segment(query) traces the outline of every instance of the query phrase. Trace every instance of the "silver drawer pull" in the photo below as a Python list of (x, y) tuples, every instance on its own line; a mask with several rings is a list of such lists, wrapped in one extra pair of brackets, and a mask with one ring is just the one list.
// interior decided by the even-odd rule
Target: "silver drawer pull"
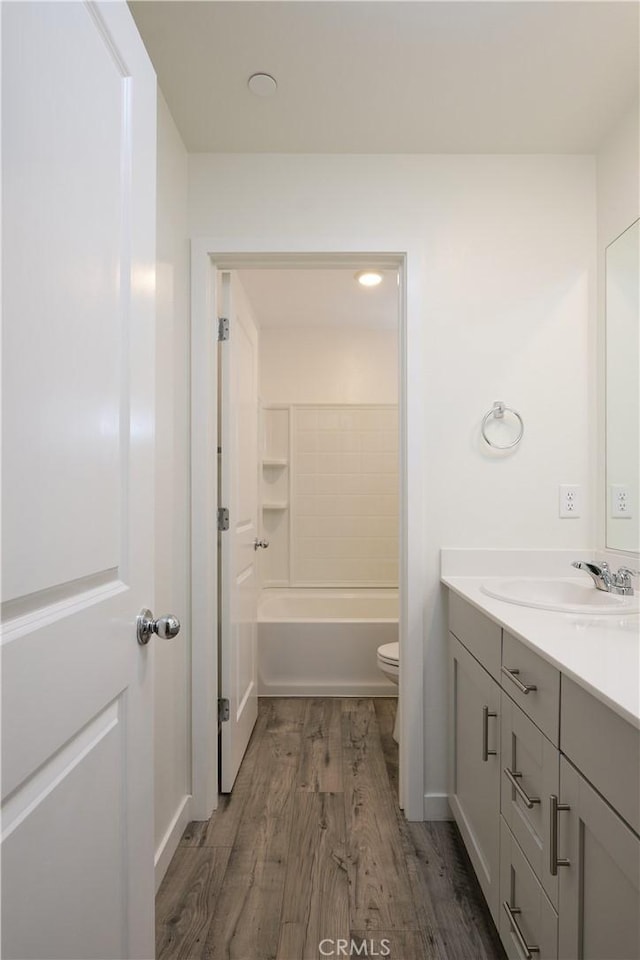
[(497, 718), (497, 713), (489, 711), (489, 707), (485, 705), (482, 709), (483, 720), (482, 723), (482, 760), (486, 762), (491, 755), (496, 756), (498, 751), (488, 749), (488, 721), (489, 717)]
[(506, 900), (503, 903), (503, 907), (508, 916), (510, 925), (520, 948), (526, 960), (531, 960), (533, 953), (540, 953), (540, 947), (533, 945), (528, 945), (520, 929), (515, 916), (521, 913), (521, 909), (511, 907)]
[(570, 861), (567, 859), (558, 859), (558, 812), (571, 810), (570, 805), (564, 804), (559, 804), (557, 795), (550, 795), (550, 874), (557, 877), (557, 868), (560, 866), (570, 866)]
[(507, 778), (528, 809), (532, 809), (534, 805), (542, 803), (539, 797), (529, 797), (519, 782), (519, 778), (523, 777), (521, 772), (512, 772), (509, 768), (505, 768), (504, 773)]
[(518, 676), (519, 672), (519, 669), (510, 669), (502, 665), (501, 671), (506, 676), (514, 683), (520, 692), (526, 695), (533, 691), (537, 691), (537, 686), (532, 684), (526, 684), (521, 681)]

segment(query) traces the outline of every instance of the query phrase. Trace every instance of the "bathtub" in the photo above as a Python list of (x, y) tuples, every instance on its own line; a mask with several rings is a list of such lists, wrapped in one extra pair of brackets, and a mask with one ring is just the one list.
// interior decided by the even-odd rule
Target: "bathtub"
[(377, 669), (376, 650), (382, 644), (398, 640), (398, 596), (396, 590), (384, 589), (266, 589), (262, 591), (258, 609), (258, 648), (259, 696), (396, 696), (397, 688)]

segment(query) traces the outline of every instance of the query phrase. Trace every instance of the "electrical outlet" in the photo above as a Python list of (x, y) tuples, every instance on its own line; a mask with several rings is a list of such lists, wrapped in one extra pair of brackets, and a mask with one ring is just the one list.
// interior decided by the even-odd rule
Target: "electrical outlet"
[(559, 487), (559, 514), (560, 518), (580, 518), (580, 486), (576, 484), (561, 484)]
[(612, 484), (610, 487), (610, 514), (612, 518), (628, 519), (632, 519), (632, 506), (629, 486), (625, 484)]

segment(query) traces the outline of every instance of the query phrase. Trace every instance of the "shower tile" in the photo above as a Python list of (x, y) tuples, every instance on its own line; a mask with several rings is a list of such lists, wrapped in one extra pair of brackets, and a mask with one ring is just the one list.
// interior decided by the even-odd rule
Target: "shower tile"
[(349, 495), (358, 495), (362, 493), (372, 492), (366, 488), (366, 477), (358, 474), (353, 474), (349, 473), (340, 477), (341, 493)]
[(368, 409), (361, 412), (359, 420), (359, 424), (362, 430), (377, 432), (383, 429), (388, 429), (389, 421), (388, 411), (384, 411), (377, 409)]
[(294, 507), (298, 516), (315, 516), (319, 514), (318, 503), (318, 498), (313, 496), (307, 496), (297, 495), (294, 499)]
[(377, 531), (380, 536), (384, 536), (394, 538), (397, 542), (399, 526), (399, 517), (396, 515), (392, 516), (386, 517), (383, 516), (378, 518), (377, 523)]
[(383, 433), (384, 441), (384, 449), (388, 452), (397, 454), (398, 450), (398, 433), (396, 429), (392, 431), (386, 431)]
[(297, 453), (295, 457), (294, 466), (296, 474), (314, 474), (318, 472), (318, 458), (317, 454)]
[(321, 453), (336, 453), (340, 452), (341, 444), (341, 436), (339, 432), (334, 430), (326, 430), (317, 433), (317, 450)]
[(295, 428), (297, 431), (316, 430), (318, 425), (318, 412), (317, 408), (297, 408), (295, 412)]
[(314, 538), (309, 538), (299, 537), (297, 543), (297, 556), (299, 560), (310, 560), (317, 559), (322, 557), (322, 540)]
[(393, 495), (379, 497), (379, 516), (385, 516), (398, 517), (398, 501), (397, 496)]
[(318, 493), (318, 484), (319, 478), (317, 474), (298, 474), (295, 480), (296, 493), (300, 495), (310, 495)]
[(312, 537), (318, 537), (322, 535), (322, 533), (324, 522), (317, 517), (300, 516), (297, 521), (297, 529), (299, 538)]
[(323, 453), (324, 454), (318, 456), (318, 462), (317, 469), (319, 474), (336, 474), (341, 472), (341, 462), (340, 455)]
[(292, 470), (293, 499), (291, 516), (292, 532), (292, 582), (300, 584), (393, 585), (397, 582), (398, 527), (396, 410), (385, 407), (333, 407), (329, 408), (300, 408), (295, 410), (293, 444), (296, 454)]
[(342, 473), (359, 474), (362, 470), (362, 458), (360, 453), (342, 453), (340, 460)]
[(318, 430), (340, 430), (341, 412), (339, 409), (324, 409), (320, 408), (317, 413), (317, 426)]
[(315, 492), (320, 495), (338, 495), (345, 492), (343, 489), (343, 484), (344, 478), (339, 474), (320, 474), (316, 477), (317, 483)]
[(344, 431), (339, 434), (340, 440), (340, 450), (344, 453), (359, 453), (362, 448), (362, 435), (361, 431), (350, 430)]
[(378, 425), (378, 429), (392, 431), (397, 437), (398, 429), (398, 412), (396, 407), (389, 409), (381, 410), (379, 416)]
[(396, 493), (397, 477), (393, 474), (385, 474), (374, 473), (370, 474), (362, 474), (357, 479), (360, 485), (359, 491), (364, 494), (371, 494), (376, 495)]
[(370, 431), (362, 433), (362, 452), (369, 453), (388, 452), (388, 435), (379, 431)]
[(342, 411), (340, 415), (340, 429), (344, 431), (352, 431), (356, 429), (358, 424), (358, 413), (351, 411), (346, 412)]
[(314, 431), (299, 431), (296, 438), (296, 448), (299, 453), (313, 453), (318, 451), (318, 434)]
[(397, 474), (398, 465), (397, 458), (394, 454), (384, 453), (362, 453), (362, 473), (388, 473)]

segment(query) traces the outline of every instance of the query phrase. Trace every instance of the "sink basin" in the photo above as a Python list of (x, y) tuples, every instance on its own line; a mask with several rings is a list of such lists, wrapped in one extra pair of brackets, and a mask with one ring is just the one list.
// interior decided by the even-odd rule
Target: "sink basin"
[(569, 613), (610, 614), (627, 614), (640, 612), (639, 595), (623, 596), (597, 590), (594, 585), (581, 579), (559, 579), (513, 578), (501, 580), (492, 580), (482, 584), (481, 589), (488, 596), (511, 603), (531, 607)]

